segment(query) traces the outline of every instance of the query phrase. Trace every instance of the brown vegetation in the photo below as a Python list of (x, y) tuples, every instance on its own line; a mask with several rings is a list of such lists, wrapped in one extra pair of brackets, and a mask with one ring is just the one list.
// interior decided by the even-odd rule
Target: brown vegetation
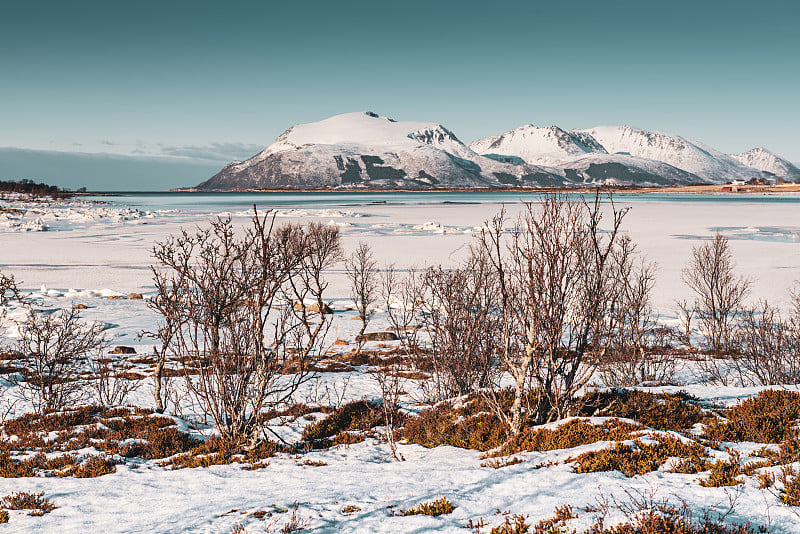
[(784, 390), (764, 390), (754, 397), (743, 401), (736, 405), (719, 413), (725, 420), (711, 419), (705, 423), (705, 436), (714, 441), (738, 442), (745, 441), (760, 443), (779, 443), (793, 436), (796, 431), (798, 419), (800, 419), (800, 396), (797, 392)]
[(393, 515), (403, 516), (420, 515), (424, 515), (436, 517), (452, 513), (455, 509), (455, 505), (445, 497), (443, 497), (432, 501), (420, 503), (408, 509), (393, 513)]

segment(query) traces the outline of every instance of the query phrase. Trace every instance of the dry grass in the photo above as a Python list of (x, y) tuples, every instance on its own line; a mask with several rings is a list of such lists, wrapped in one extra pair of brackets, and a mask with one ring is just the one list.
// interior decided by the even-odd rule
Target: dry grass
[(411, 508), (394, 513), (393, 515), (401, 516), (424, 515), (436, 517), (452, 513), (456, 509), (455, 505), (444, 497), (432, 501), (419, 503)]

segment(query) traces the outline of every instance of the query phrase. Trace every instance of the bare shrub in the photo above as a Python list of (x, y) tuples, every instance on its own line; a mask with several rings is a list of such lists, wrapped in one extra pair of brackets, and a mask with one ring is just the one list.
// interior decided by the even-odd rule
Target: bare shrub
[(611, 279), (616, 281), (617, 287), (607, 318), (609, 322), (607, 330), (609, 338), (605, 352), (601, 354), (599, 370), (604, 384), (613, 387), (626, 387), (648, 382), (664, 383), (672, 380), (675, 370), (675, 358), (669, 353), (671, 332), (659, 323), (652, 308), (651, 295), (656, 277), (656, 265), (638, 257), (635, 244), (626, 236), (622, 236), (613, 256)]
[(15, 278), (13, 275), (7, 275), (1, 272), (0, 273), (0, 308), (0, 326), (1, 326), (6, 316), (7, 312), (6, 306), (12, 301), (21, 301), (22, 298), (19, 292)]
[(743, 312), (735, 332), (734, 338), (736, 353), (733, 361), (742, 383), (750, 383), (754, 385), (796, 384), (800, 378), (800, 333), (792, 323), (784, 320), (779, 310), (765, 301), (761, 301), (757, 307), (747, 309)]
[(97, 403), (104, 406), (116, 406), (124, 404), (129, 394), (139, 386), (138, 381), (129, 380), (119, 376), (122, 367), (118, 361), (103, 357), (102, 352), (88, 358), (89, 368), (93, 375), (87, 382)]
[(376, 263), (371, 249), (367, 243), (362, 241), (350, 257), (346, 259), (345, 264), (346, 273), (350, 283), (350, 291), (362, 326), (356, 338), (357, 342), (357, 354), (361, 351), (363, 344), (363, 335), (374, 313), (371, 307), (377, 299), (379, 287), (379, 278)]
[(16, 282), (14, 275), (7, 275), (1, 272), (0, 273), (0, 306), (4, 306), (12, 300), (20, 300), (21, 298)]
[(495, 351), (495, 340), (500, 324), (495, 313), (497, 306), (497, 286), (485, 251), (474, 247), (464, 264), (455, 269), (432, 267), (425, 274), (423, 281), (428, 298), (422, 320), (430, 335), (430, 355), (432, 359), (436, 398), (441, 399), (467, 394), (479, 388), (487, 388)]
[(316, 224), (274, 226), (274, 215), (261, 217), (255, 212), (249, 227), (238, 235), (229, 219), (218, 219), (209, 226), (190, 233), (185, 230), (157, 245), (152, 253), (159, 264), (155, 279), (160, 308), (175, 316), (164, 319), (175, 330), (169, 340), (170, 350), (198, 372), (196, 377), (186, 376), (186, 383), (192, 397), (213, 421), (221, 435), (228, 440), (245, 437), (256, 439), (261, 429), (258, 416), (262, 409), (287, 402), (299, 386), (311, 376), (312, 363), (320, 358), (322, 342), (331, 322), (323, 312), (327, 307), (322, 298), (327, 285), (322, 275), (340, 256), (339, 229)]
[(683, 298), (682, 300), (676, 300), (677, 313), (679, 324), (675, 333), (678, 341), (687, 349), (692, 350), (692, 325), (695, 314), (694, 305)]
[(385, 436), (390, 448), (392, 458), (397, 461), (403, 461), (404, 457), (397, 451), (396, 428), (398, 422), (399, 404), (400, 398), (403, 393), (401, 376), (400, 372), (402, 369), (395, 365), (378, 367), (372, 375), (377, 383), (381, 395), (385, 433)]
[(718, 232), (711, 240), (699, 245), (693, 246), (689, 264), (682, 270), (682, 280), (695, 293), (694, 308), (700, 324), (700, 329), (705, 338), (707, 347), (713, 352), (722, 353), (730, 348), (732, 340), (732, 326), (737, 313), (751, 290), (752, 283), (751, 279), (734, 274), (735, 264), (728, 239)]
[(99, 323), (87, 323), (81, 320), (79, 309), (74, 306), (47, 314), (29, 308), (26, 318), (19, 325), (20, 338), (17, 347), (28, 370), (26, 380), (19, 384), (21, 393), (32, 402), (34, 408), (37, 412), (68, 407), (81, 398), (84, 392), (85, 385), (80, 379), (80, 374), (88, 353), (96, 350), (104, 345), (103, 326)]
[[(159, 321), (155, 331), (144, 331), (140, 333), (140, 338), (146, 336), (160, 344), (152, 346), (155, 359), (155, 364), (153, 372), (154, 385), (153, 394), (155, 406), (158, 413), (163, 413), (165, 409), (165, 397), (169, 392), (163, 392), (163, 373), (167, 356), (174, 337), (179, 330), (179, 321), (184, 320), (186, 316), (182, 312), (182, 301), (181, 294), (188, 282), (185, 278), (188, 272), (173, 269), (168, 275), (155, 266), (150, 266), (158, 293), (146, 300), (147, 307), (159, 315)], [(161, 252), (168, 253), (163, 248)]]
[(500, 410), (499, 414), (515, 435), (521, 430), (524, 394), (530, 389), (533, 397), (530, 418), (537, 422), (552, 421), (566, 416), (578, 391), (587, 383), (593, 373), (593, 366), (585, 357), (593, 352), (596, 356), (604, 350), (599, 344), (608, 341), (606, 317), (619, 281), (611, 277), (611, 264), (621, 224), (627, 209), (619, 209), (611, 202), (612, 219), (610, 230), (601, 230), (602, 215), (599, 191), (592, 203), (570, 200), (557, 195), (547, 195), (539, 206), (528, 203), (518, 219), (509, 237), (504, 232), (504, 212), (495, 217), (481, 234), (478, 243), (488, 258), (497, 281), (499, 294), (497, 313), (500, 322), (497, 353), (514, 381), (515, 394), (510, 413)]
[(409, 363), (413, 364), (414, 357), (418, 356), (421, 342), (420, 326), (424, 303), (427, 299), (421, 273), (414, 268), (410, 268), (405, 276), (401, 276), (395, 269), (392, 264), (385, 269), (381, 278), (381, 293), (390, 326), (398, 334), (404, 355), (409, 359)]

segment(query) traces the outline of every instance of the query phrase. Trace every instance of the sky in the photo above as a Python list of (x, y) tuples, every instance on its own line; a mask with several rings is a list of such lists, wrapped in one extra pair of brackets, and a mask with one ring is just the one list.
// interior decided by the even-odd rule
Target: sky
[[(4, 3), (0, 8), (0, 178), (34, 178), (69, 187), (116, 190), (190, 186), (206, 179), (229, 160), (249, 158), (291, 126), (351, 111), (370, 110), (395, 119), (440, 122), (465, 142), (506, 131), (527, 123), (575, 128), (622, 124), (679, 134), (732, 154), (761, 145), (794, 162), (800, 162), (800, 3), (785, 1), (601, 1), (541, 2), (403, 1), (183, 2), (35, 1)], [(109, 162), (126, 160), (132, 173), (109, 173)], [(131, 184), (138, 163), (143, 165), (140, 179)]]

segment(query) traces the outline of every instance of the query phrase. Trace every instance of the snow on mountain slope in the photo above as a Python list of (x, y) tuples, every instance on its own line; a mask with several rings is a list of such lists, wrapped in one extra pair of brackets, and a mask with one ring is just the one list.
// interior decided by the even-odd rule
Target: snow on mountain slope
[(318, 122), (294, 126), (278, 137), (274, 143), (258, 154), (244, 162), (232, 162), (216, 175), (197, 187), (205, 190), (354, 187), (358, 188), (455, 187), (499, 187), (516, 185), (523, 175), (544, 175), (548, 172), (536, 166), (504, 163), (477, 154), (463, 143), (450, 131), (440, 124), (421, 122), (398, 122), (371, 112), (357, 112), (335, 116)]
[(526, 125), (506, 133), (477, 140), (467, 146), (443, 125), (426, 122), (398, 122), (371, 112), (357, 112), (338, 115), (318, 122), (298, 125), (287, 130), (262, 152), (243, 162), (235, 161), (196, 188), (203, 190), (223, 190), (305, 188), (454, 188), (570, 185), (607, 183), (659, 185), (698, 183), (723, 183), (735, 179), (746, 179), (771, 173), (800, 180), (798, 168), (762, 149), (733, 157), (677, 135), (647, 131), (625, 126), (566, 131), (556, 126), (540, 127)]
[(551, 166), (553, 173), (563, 173), (567, 183), (635, 185), (665, 185), (703, 182), (703, 178), (663, 162), (622, 154), (611, 154), (589, 133), (577, 130), (565, 131), (557, 126), (539, 127), (526, 125), (506, 133), (477, 140), (469, 145), (471, 149), (490, 158), (510, 163), (522, 163)]
[(582, 132), (573, 133), (567, 132), (556, 126), (538, 127), (528, 124), (503, 134), (477, 140), (469, 144), (470, 148), (477, 153), (487, 155), (516, 156), (528, 163), (544, 165), (558, 165), (564, 162), (591, 152), (597, 152), (606, 153), (606, 150), (589, 135)]
[(581, 131), (595, 138), (609, 153), (621, 153), (663, 162), (711, 181), (721, 183), (736, 179), (747, 179), (753, 177), (753, 170), (730, 156), (701, 144), (676, 135), (642, 130), (628, 126), (603, 126)]
[(788, 161), (761, 147), (757, 147), (740, 154), (731, 155), (732, 158), (749, 167), (757, 170), (767, 172), (786, 179), (793, 180), (800, 180), (800, 168)]
[(571, 183), (587, 183), (609, 185), (664, 186), (697, 183), (705, 181), (696, 175), (662, 162), (626, 155), (601, 153), (593, 152), (574, 159), (562, 165), (566, 180)]

